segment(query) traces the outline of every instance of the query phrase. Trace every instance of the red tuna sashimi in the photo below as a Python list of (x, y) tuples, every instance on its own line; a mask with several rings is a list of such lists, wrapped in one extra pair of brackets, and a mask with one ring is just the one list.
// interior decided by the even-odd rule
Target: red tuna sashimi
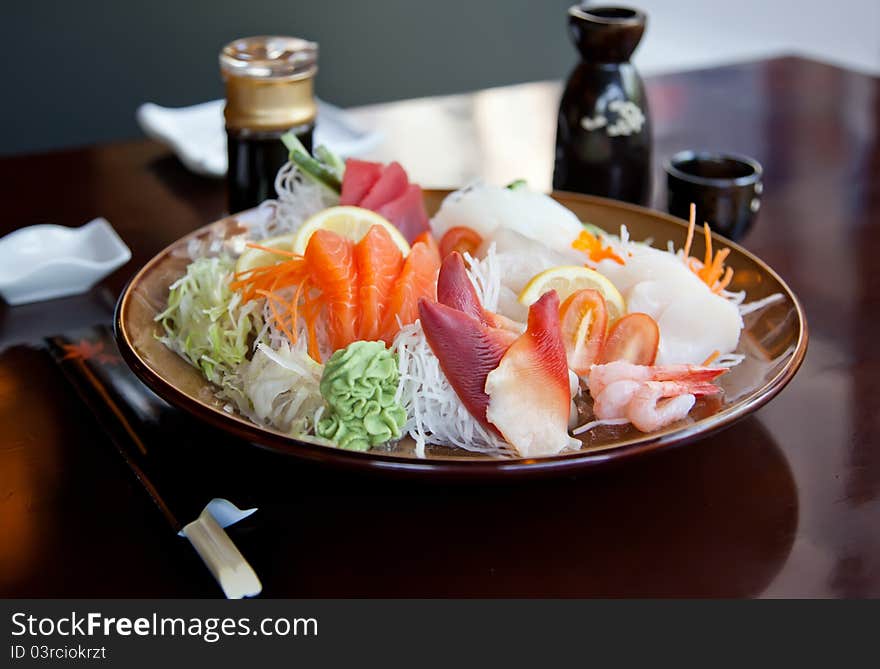
[(358, 205), (380, 178), (383, 168), (381, 163), (357, 160), (350, 158), (346, 160), (340, 198), (340, 205)]
[(393, 162), (383, 167), (379, 178), (357, 205), (364, 208), (379, 212), (379, 208), (404, 194), (409, 184), (406, 173), (399, 163)]
[(485, 417), (517, 451), (524, 458), (557, 454), (565, 448), (580, 444), (567, 433), (571, 398), (566, 353), (562, 339), (559, 317), (559, 301), (555, 291), (549, 291), (529, 308), (528, 329), (511, 345), (495, 369), (487, 375), (484, 390), (489, 399)]
[(376, 211), (396, 226), (411, 244), (420, 235), (429, 230), (429, 220), (424, 205), (421, 188), (414, 184), (409, 184), (403, 194), (379, 207)]
[(509, 333), (488, 327), (469, 315), (445, 305), (422, 298), (419, 302), (419, 316), (426, 339), (432, 351), (438, 359), (442, 370), (469, 413), (489, 430), (498, 432), (487, 420), (486, 413), (489, 404), (489, 397), (485, 390), (486, 378), (499, 364), (509, 346)]

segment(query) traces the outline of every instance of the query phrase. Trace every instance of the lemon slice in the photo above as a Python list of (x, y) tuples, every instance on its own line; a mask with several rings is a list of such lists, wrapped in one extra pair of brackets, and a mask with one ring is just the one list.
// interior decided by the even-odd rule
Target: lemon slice
[(608, 278), (594, 270), (583, 266), (558, 266), (540, 273), (532, 278), (518, 296), (518, 301), (527, 306), (534, 304), (544, 293), (555, 289), (562, 303), (572, 294), (580, 289), (594, 289), (600, 292), (605, 299), (609, 324), (627, 313), (624, 298)]
[(404, 256), (408, 255), (410, 247), (406, 240), (396, 227), (380, 215), (370, 210), (353, 206), (336, 206), (324, 210), (309, 218), (296, 233), (292, 246), (293, 252), (300, 255), (304, 254), (310, 238), (319, 228), (332, 231), (355, 242), (359, 241), (373, 225), (378, 225), (386, 229), (391, 238), (401, 251)]
[[(288, 259), (288, 255), (275, 254), (257, 248), (247, 247), (236, 262), (235, 269), (237, 273), (246, 271), (260, 267), (274, 264)], [(296, 232), (282, 235), (262, 240), (256, 243), (263, 247), (281, 250), (291, 253)]]

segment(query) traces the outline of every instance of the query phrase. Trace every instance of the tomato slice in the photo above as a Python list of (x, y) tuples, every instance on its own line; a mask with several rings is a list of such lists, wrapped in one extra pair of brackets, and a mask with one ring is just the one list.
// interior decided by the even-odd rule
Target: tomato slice
[(647, 314), (641, 313), (631, 313), (621, 318), (612, 326), (599, 357), (599, 364), (622, 360), (639, 365), (654, 365), (658, 351), (660, 335), (658, 326), (655, 320)]
[(579, 375), (586, 375), (599, 356), (605, 336), (607, 324), (607, 310), (604, 298), (599, 291), (592, 289), (582, 289), (575, 292), (567, 298), (560, 308), (560, 318), (562, 337), (566, 350), (568, 366)]
[(443, 236), (439, 246), (441, 258), (444, 258), (452, 252), (457, 251), (462, 254), (468, 251), (472, 256), (483, 241), (482, 237), (474, 230), (468, 227), (462, 226), (458, 226), (449, 229)]

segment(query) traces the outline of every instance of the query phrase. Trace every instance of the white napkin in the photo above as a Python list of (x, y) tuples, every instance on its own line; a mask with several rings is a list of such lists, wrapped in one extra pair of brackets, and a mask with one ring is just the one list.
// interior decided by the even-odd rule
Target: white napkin
[[(141, 128), (146, 135), (169, 146), (189, 170), (206, 176), (223, 177), (227, 169), (226, 136), (223, 114), (225, 100), (221, 99), (181, 108), (170, 108), (144, 102), (137, 110), (136, 117)], [(314, 145), (323, 144), (342, 157), (354, 157), (369, 151), (381, 141), (381, 133), (374, 131), (365, 131), (355, 125), (342, 109), (319, 100)]]

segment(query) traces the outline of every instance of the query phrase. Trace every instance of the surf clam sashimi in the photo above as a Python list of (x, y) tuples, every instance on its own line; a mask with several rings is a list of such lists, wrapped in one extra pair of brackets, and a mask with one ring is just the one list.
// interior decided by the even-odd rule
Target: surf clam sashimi
[(581, 443), (568, 435), (571, 395), (565, 348), (562, 344), (558, 314), (559, 300), (554, 290), (545, 294), (529, 308), (528, 329), (514, 341), (497, 366), (486, 378), (485, 391), (489, 398), (486, 418), (516, 450), (521, 457), (534, 457), (558, 454), (565, 449), (578, 447)]

